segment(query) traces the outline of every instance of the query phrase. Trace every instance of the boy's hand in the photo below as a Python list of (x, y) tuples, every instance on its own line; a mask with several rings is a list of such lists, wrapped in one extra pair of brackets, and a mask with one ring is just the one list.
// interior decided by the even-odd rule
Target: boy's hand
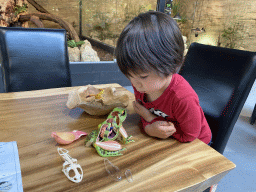
[(134, 100), (133, 105), (135, 112), (145, 119), (148, 122), (150, 122), (158, 116), (154, 115), (146, 108), (137, 101), (135, 101)]
[(153, 123), (146, 126), (145, 128), (145, 132), (149, 135), (155, 137), (162, 138), (160, 139), (165, 139), (169, 137), (176, 132), (176, 130), (173, 123), (172, 122), (162, 121), (157, 121)]

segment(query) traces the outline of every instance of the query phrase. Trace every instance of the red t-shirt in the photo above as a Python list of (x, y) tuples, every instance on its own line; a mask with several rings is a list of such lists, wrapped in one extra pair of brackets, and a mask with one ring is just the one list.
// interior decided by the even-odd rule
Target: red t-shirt
[(133, 87), (136, 100), (141, 100), (143, 106), (150, 110), (154, 115), (159, 116), (150, 122), (145, 121), (141, 116), (142, 124), (144, 129), (146, 125), (151, 124), (156, 121), (169, 121), (175, 124), (176, 132), (172, 136), (176, 139), (181, 142), (191, 142), (197, 138), (207, 144), (211, 141), (211, 131), (209, 126), (207, 122), (202, 109), (199, 104), (199, 99), (196, 93), (186, 80), (182, 76), (178, 74), (174, 74), (172, 77), (171, 83), (161, 96), (153, 102), (147, 102), (145, 93), (141, 93), (137, 91), (135, 87)]

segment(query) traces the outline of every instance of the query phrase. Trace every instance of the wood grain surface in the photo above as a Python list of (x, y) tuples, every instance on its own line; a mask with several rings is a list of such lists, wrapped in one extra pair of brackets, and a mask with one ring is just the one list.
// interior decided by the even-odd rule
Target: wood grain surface
[[(79, 87), (64, 88), (14, 93), (4, 93), (0, 94), (0, 142), (17, 141), (18, 146), (24, 192), (39, 192), (67, 191), (71, 192), (86, 191), (111, 191), (115, 192), (124, 191), (202, 191), (213, 184), (217, 183), (231, 170), (235, 168), (235, 164), (198, 139), (190, 143), (181, 143), (172, 139), (161, 140), (147, 136), (140, 128), (140, 119), (138, 115), (134, 113), (131, 102), (135, 99), (133, 94), (117, 84), (108, 84), (104, 85), (98, 85), (99, 89), (109, 86), (115, 87), (118, 91), (128, 93), (130, 100), (129, 106), (127, 107), (129, 114), (124, 123), (124, 127), (129, 135), (133, 135), (134, 143), (123, 145), (127, 150), (123, 151), (123, 155), (116, 157), (107, 157), (111, 162), (121, 170), (122, 181), (115, 181), (108, 174), (105, 169), (104, 162), (104, 158), (99, 156), (94, 148), (84, 146), (85, 136), (76, 141), (68, 145), (57, 145), (56, 141), (51, 137), (51, 133), (55, 131), (68, 131), (79, 130), (89, 133), (93, 130), (97, 129), (97, 125), (105, 120), (107, 116), (93, 116), (86, 114), (83, 110), (78, 108), (70, 110), (66, 106), (67, 98), (70, 91)], [(83, 170), (83, 180), (79, 183), (74, 183), (68, 180), (62, 171), (62, 166), (64, 162), (57, 151), (58, 146), (69, 150), (69, 155), (77, 160)], [(127, 169), (131, 170), (133, 178), (133, 182), (128, 182), (124, 174)]]

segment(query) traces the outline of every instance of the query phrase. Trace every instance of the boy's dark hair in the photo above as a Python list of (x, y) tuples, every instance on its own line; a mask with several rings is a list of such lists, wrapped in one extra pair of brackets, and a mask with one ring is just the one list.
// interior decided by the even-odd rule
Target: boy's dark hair
[(123, 74), (130, 77), (130, 72), (137, 74), (141, 72), (146, 72), (153, 71), (162, 76), (167, 76), (176, 73), (178, 69), (181, 65), (183, 61), (184, 44), (181, 32), (175, 20), (174, 20), (168, 15), (160, 12), (154, 11), (144, 13), (140, 14), (132, 20), (129, 23), (124, 29), (120, 35), (117, 44), (115, 51), (116, 60), (119, 67)]

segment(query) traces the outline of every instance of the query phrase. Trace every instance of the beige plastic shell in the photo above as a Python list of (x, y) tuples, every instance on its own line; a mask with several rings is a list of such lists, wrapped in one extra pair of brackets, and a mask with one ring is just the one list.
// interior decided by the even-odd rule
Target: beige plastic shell
[(124, 108), (128, 107), (129, 99), (128, 95), (118, 92), (113, 88), (109, 87), (102, 89), (95, 88), (95, 87), (91, 85), (86, 86), (78, 89), (69, 93), (67, 104), (66, 104), (69, 109), (73, 109), (77, 107), (81, 108), (82, 109), (87, 113), (91, 115), (104, 115), (108, 114), (116, 107), (120, 107)]

